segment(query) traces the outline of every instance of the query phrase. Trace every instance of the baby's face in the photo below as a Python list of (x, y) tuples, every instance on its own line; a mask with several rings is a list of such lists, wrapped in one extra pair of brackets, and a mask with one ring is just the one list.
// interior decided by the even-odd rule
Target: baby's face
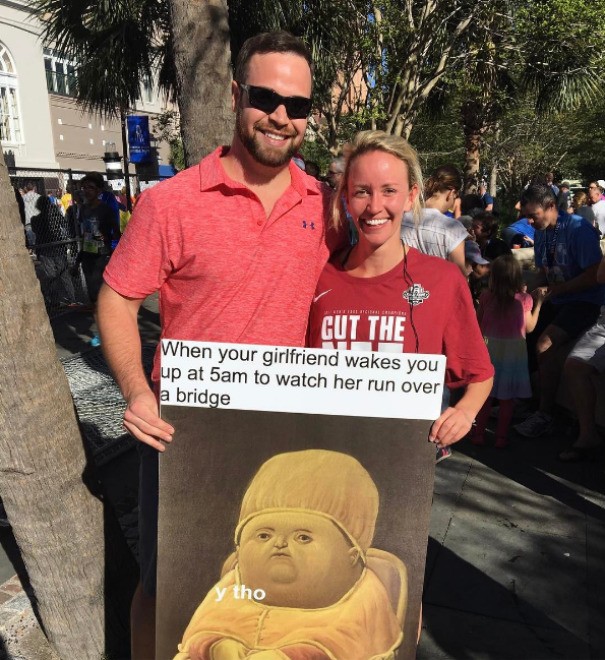
[(317, 514), (285, 511), (262, 514), (254, 518), (243, 528), (238, 555), (238, 561), (242, 583), (253, 589), (262, 588), (266, 593), (265, 604), (287, 607), (315, 608), (328, 606), (339, 600), (354, 584), (362, 570), (358, 552), (333, 522)]

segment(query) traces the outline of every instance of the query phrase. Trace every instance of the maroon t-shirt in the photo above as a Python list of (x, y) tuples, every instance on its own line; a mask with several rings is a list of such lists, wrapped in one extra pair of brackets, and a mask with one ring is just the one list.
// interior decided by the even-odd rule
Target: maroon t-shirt
[(311, 308), (308, 332), (308, 347), (405, 353), (443, 354), (447, 356), (446, 385), (453, 388), (485, 380), (493, 376), (494, 371), (478, 324), (468, 285), (456, 265), (440, 258), (427, 256), (410, 247), (407, 258), (390, 271), (374, 278), (357, 278), (347, 273), (339, 262), (332, 261), (326, 265), (320, 277)]

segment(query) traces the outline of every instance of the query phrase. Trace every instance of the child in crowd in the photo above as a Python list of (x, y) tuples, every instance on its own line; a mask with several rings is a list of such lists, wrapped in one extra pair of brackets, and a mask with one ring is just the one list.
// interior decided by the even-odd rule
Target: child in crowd
[(465, 253), (466, 274), (469, 284), (474, 306), (477, 308), (480, 296), (485, 287), (489, 273), (489, 260), (482, 257), (480, 249), (477, 243), (472, 240), (466, 240), (464, 245)]
[(526, 333), (534, 330), (545, 295), (538, 289), (534, 303), (531, 295), (524, 292), (525, 288), (520, 264), (513, 255), (503, 255), (492, 262), (488, 289), (482, 293), (479, 300), (478, 317), (492, 363), (495, 368), (495, 376), (491, 395), (478, 414), (470, 441), (475, 445), (485, 445), (485, 429), (490, 415), (492, 400), (498, 400), (499, 408), (495, 447), (500, 448), (506, 447), (509, 426), (512, 418), (515, 398), (526, 398), (531, 396), (531, 392), (525, 339)]

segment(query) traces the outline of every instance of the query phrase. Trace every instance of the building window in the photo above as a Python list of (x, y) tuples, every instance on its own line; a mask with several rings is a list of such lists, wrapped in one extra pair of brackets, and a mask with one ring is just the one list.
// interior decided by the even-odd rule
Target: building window
[(17, 144), (22, 142), (21, 131), (21, 124), (18, 99), (18, 84), (15, 66), (10, 54), (4, 45), (0, 42), (0, 140), (4, 143), (10, 143)]
[(47, 88), (50, 93), (73, 97), (76, 95), (77, 76), (74, 64), (56, 55), (48, 49), (44, 49), (44, 63), (46, 75)]
[(143, 89), (143, 93), (142, 97), (145, 102), (149, 103), (153, 102), (153, 83), (151, 77), (144, 74), (142, 83)]

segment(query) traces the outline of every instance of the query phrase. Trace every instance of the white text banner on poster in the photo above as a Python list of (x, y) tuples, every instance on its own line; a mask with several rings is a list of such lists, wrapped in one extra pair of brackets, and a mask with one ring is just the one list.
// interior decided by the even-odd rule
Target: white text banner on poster
[(364, 352), (187, 341), (163, 339), (161, 350), (160, 404), (165, 405), (296, 413), (408, 419), (435, 419), (440, 415), (446, 359), (442, 355)]

